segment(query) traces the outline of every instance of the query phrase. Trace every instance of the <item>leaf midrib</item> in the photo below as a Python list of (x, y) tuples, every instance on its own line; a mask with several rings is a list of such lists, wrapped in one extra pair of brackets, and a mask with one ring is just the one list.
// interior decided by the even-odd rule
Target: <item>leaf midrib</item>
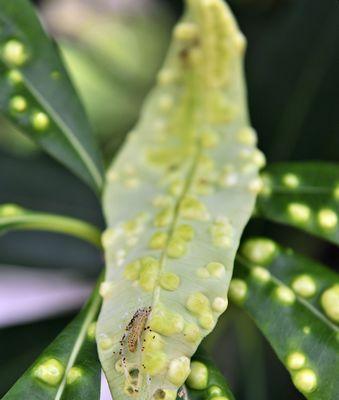
[(60, 400), (62, 397), (66, 386), (67, 380), (67, 376), (70, 370), (74, 365), (77, 358), (79, 354), (85, 338), (86, 337), (88, 328), (95, 318), (97, 314), (101, 301), (99, 294), (98, 289), (94, 289), (96, 290), (94, 298), (89, 308), (86, 316), (82, 324), (73, 346), (73, 348), (68, 360), (65, 370), (64, 375), (61, 381), (57, 391), (54, 397), (54, 400)]
[(51, 116), (54, 121), (59, 128), (64, 134), (68, 141), (72, 146), (90, 173), (98, 189), (101, 189), (103, 184), (103, 179), (100, 172), (91, 158), (81, 144), (77, 137), (73, 134), (71, 129), (58, 114), (59, 113), (54, 112), (53, 107), (49, 103), (38, 90), (35, 89), (32, 83), (24, 73), (24, 80), (28, 88), (32, 93), (38, 101), (48, 112)]
[[(82, 146), (80, 142), (75, 135), (72, 134), (72, 131), (59, 115), (58, 113), (54, 112), (53, 107), (45, 100), (43, 96), (39, 91), (35, 89), (31, 81), (23, 71), (22, 72), (24, 81), (27, 87), (31, 92), (36, 99), (49, 113), (53, 120), (59, 128), (64, 134), (67, 139), (86, 167), (95, 183), (98, 190), (100, 191), (102, 187), (103, 183), (103, 179), (99, 169), (96, 166), (94, 162), (87, 152)], [(0, 19), (7, 21), (15, 30), (19, 32), (24, 36), (25, 36), (22, 31), (12, 20), (5, 17), (3, 17)]]
[[(160, 265), (157, 276), (157, 282), (159, 282), (160, 275), (165, 267), (168, 247), (170, 242), (173, 238), (175, 229), (180, 215), (180, 210), (181, 202), (188, 193), (195, 175), (198, 164), (199, 157), (201, 153), (201, 143), (198, 136), (194, 136), (194, 151), (190, 167), (184, 181), (184, 186), (174, 205), (174, 213), (172, 222), (168, 230), (168, 237), (165, 246), (160, 255)], [(184, 101), (186, 100), (186, 104), (180, 104), (179, 107), (186, 107), (187, 111), (184, 115), (185, 121), (184, 127), (180, 128), (183, 132), (190, 132), (195, 129), (194, 120), (196, 109), (195, 99), (197, 95), (198, 86), (196, 81), (196, 77), (194, 73), (192, 73), (192, 77), (187, 77), (184, 84), (187, 86), (183, 90), (183, 96), (188, 96)], [(156, 303), (160, 297), (161, 287), (158, 283), (153, 293), (152, 306), (153, 311)]]

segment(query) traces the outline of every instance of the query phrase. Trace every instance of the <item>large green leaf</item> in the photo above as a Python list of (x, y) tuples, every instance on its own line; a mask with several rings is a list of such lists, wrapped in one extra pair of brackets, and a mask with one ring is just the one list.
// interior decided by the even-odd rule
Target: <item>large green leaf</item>
[(302, 163), (293, 163), (275, 164), (268, 166), (263, 175), (265, 184), (261, 195), (258, 197), (257, 206), (258, 215), (282, 223), (292, 225), (318, 236), (319, 236), (339, 245), (339, 164), (315, 162), (304, 162)]
[[(115, 400), (130, 398), (147, 399), (166, 390), (166, 399), (172, 399), (188, 374), (190, 359), (200, 342), (214, 327), (219, 316), (227, 308), (227, 292), (239, 239), (251, 213), (260, 183), (257, 172), (264, 161), (262, 154), (255, 148), (256, 134), (249, 126), (244, 89), (242, 62), (245, 41), (224, 1), (190, 0), (183, 20), (175, 27), (172, 45), (165, 65), (158, 75), (158, 84), (147, 101), (140, 121), (108, 172), (104, 198), (104, 206), (108, 228), (103, 237), (106, 254), (106, 281), (101, 289), (104, 299), (98, 323), (97, 337), (100, 358)], [(135, 344), (140, 337), (145, 323), (146, 328), (144, 349)], [(126, 332), (129, 340), (121, 340)]]
[(242, 307), (249, 313), (271, 344), (280, 359), (288, 369), (296, 387), (310, 400), (335, 399), (339, 392), (339, 382), (337, 378), (337, 372), (339, 368), (339, 276), (324, 266), (303, 256), (296, 254), (290, 249), (283, 249), (270, 239), (260, 238), (253, 238), (243, 244), (241, 254), (237, 258), (237, 264), (235, 270), (235, 277), (232, 281), (230, 288), (230, 298)]
[(191, 367), (191, 372), (187, 380), (185, 385), (187, 388), (188, 398), (194, 400), (234, 400), (234, 397), (224, 377), (221, 372), (211, 360), (202, 348), (200, 346), (199, 349), (193, 357)]
[(40, 230), (65, 234), (80, 238), (81, 239), (87, 241), (100, 248), (101, 246), (101, 233), (99, 229), (89, 223), (69, 217), (27, 210), (15, 204), (0, 204), (0, 234), (1, 234), (10, 230)]
[(0, 108), (3, 114), (25, 133), (38, 143), (50, 154), (65, 165), (94, 188), (98, 192), (102, 189), (103, 173), (101, 159), (92, 135), (90, 127), (82, 107), (69, 79), (61, 60), (56, 46), (51, 39), (47, 37), (31, 4), (28, 0), (17, 0), (13, 2), (5, 0), (0, 0)]
[(95, 400), (100, 398), (100, 379), (101, 369), (96, 350), (95, 335), (95, 322), (101, 302), (97, 286), (87, 304), (77, 317), (69, 324), (16, 383), (3, 398), (3, 400), (16, 400), (20, 399), (35, 400), (72, 400), (79, 399)]

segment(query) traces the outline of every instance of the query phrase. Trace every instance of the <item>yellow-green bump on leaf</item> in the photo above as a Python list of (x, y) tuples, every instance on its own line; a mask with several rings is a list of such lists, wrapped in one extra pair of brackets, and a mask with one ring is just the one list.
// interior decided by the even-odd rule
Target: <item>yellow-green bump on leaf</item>
[[(227, 5), (221, 0), (186, 0), (186, 14), (174, 29), (172, 42), (167, 59), (157, 78), (158, 83), (146, 102), (139, 122), (129, 135), (126, 143), (108, 171), (104, 196), (104, 205), (107, 227), (103, 240), (107, 267), (105, 280), (112, 289), (104, 299), (96, 330), (99, 347), (99, 356), (115, 400), (132, 398), (137, 400), (162, 398), (164, 393), (176, 393), (191, 371), (190, 360), (200, 342), (214, 327), (220, 314), (228, 307), (227, 292), (232, 273), (234, 259), (242, 231), (253, 210), (256, 196), (262, 185), (258, 177), (258, 170), (264, 163), (264, 156), (255, 148), (256, 134), (249, 125), (243, 78), (243, 58), (245, 41)], [(232, 293), (239, 297), (239, 288)], [(194, 363), (193, 374), (197, 371)]]
[[(8, 392), (4, 395), (3, 400), (15, 400), (19, 399), (32, 400), (42, 399), (46, 400), (87, 399), (95, 400), (100, 398), (100, 387), (101, 367), (97, 355), (95, 339), (96, 321), (101, 302), (98, 290), (101, 276), (90, 298), (83, 309), (76, 317), (55, 339), (17, 381)], [(9, 205), (6, 211), (10, 211)]]
[(193, 361), (191, 364), (191, 372), (187, 380), (187, 383), (190, 388), (200, 390), (204, 389), (207, 387), (208, 379), (208, 370), (205, 364), (201, 362), (197, 361)]
[(185, 383), (188, 393), (188, 398), (192, 399), (209, 400), (235, 400), (233, 395), (230, 390), (224, 376), (221, 372), (210, 359), (207, 353), (204, 351), (203, 346), (199, 346), (198, 350), (193, 357), (191, 364), (191, 371), (189, 376)]
[(291, 225), (312, 234), (322, 238), (328, 240), (337, 245), (339, 244), (339, 163), (312, 162), (294, 162), (292, 163), (282, 163), (272, 164), (268, 166), (263, 175), (264, 185), (256, 204), (257, 216), (266, 218), (276, 222)]
[(8, 119), (25, 135), (35, 142), (46, 152), (60, 162), (88, 184), (99, 194), (103, 187), (103, 165), (98, 147), (95, 142), (93, 132), (77, 95), (70, 80), (54, 41), (45, 33), (38, 14), (30, 0), (17, 0), (13, 2), (5, 0), (0, 0), (0, 33), (1, 37), (0, 52), (1, 79), (0, 84), (0, 114)]
[[(292, 380), (297, 389), (304, 395), (307, 400), (330, 399), (336, 398), (339, 391), (339, 383), (337, 376), (339, 365), (338, 351), (339, 344), (339, 277), (337, 273), (323, 265), (267, 239), (263, 238), (252, 238), (244, 242), (242, 253), (237, 255), (237, 263), (229, 292), (232, 299), (250, 315), (261, 330), (289, 372)], [(262, 266), (257, 264), (258, 260), (263, 262)], [(288, 335), (285, 334), (288, 326)]]

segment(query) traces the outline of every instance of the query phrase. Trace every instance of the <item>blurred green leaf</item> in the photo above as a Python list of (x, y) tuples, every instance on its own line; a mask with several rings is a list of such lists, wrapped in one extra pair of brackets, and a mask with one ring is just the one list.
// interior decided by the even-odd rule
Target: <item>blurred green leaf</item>
[(34, 142), (22, 133), (22, 132), (15, 128), (13, 124), (11, 124), (9, 120), (0, 115), (0, 147), (7, 150), (16, 156), (21, 156), (32, 155), (36, 153), (38, 148)]
[(69, 217), (45, 213), (26, 210), (14, 204), (2, 204), (0, 207), (0, 234), (12, 230), (42, 230), (70, 235), (87, 241), (100, 248), (101, 246), (101, 233), (99, 229), (89, 223)]
[[(189, 399), (196, 400), (202, 400), (213, 399), (234, 400), (234, 397), (222, 373), (212, 361), (200, 345), (198, 350), (193, 357), (191, 365), (191, 373), (185, 384), (188, 394)], [(206, 386), (202, 388), (201, 386)]]
[(113, 74), (109, 65), (102, 66), (94, 57), (95, 50), (90, 52), (83, 46), (78, 45), (68, 41), (59, 41), (62, 54), (72, 79), (81, 97), (93, 124), (94, 129), (107, 138), (113, 139), (116, 135), (116, 131), (125, 133), (135, 121), (141, 106), (142, 96), (135, 90), (131, 95), (131, 88), (119, 83), (119, 78)]
[(0, 0), (0, 108), (4, 115), (42, 147), (47, 152), (65, 165), (90, 185), (96, 192), (100, 192), (103, 180), (103, 169), (100, 154), (94, 141), (88, 121), (78, 98), (72, 86), (55, 45), (45, 34), (32, 6), (28, 0), (18, 0), (14, 2)]
[[(96, 226), (103, 227), (100, 204), (93, 191), (74, 175), (52, 159), (42, 154), (27, 158), (15, 157), (0, 151), (0, 204), (13, 203), (18, 204), (27, 209), (68, 216), (89, 222)], [(102, 258), (99, 251), (85, 242), (69, 236), (52, 234), (45, 231), (15, 231), (1, 237), (0, 244), (0, 263), (10, 265), (23, 265), (29, 267), (48, 269), (68, 270), (91, 279), (97, 278), (102, 264)]]
[(82, 100), (94, 130), (98, 137), (105, 157), (109, 162), (126, 134), (137, 120), (144, 96), (149, 90), (165, 55), (170, 37), (170, 28), (173, 23), (170, 10), (161, 3), (152, 0), (145, 3), (134, 2), (129, 4), (118, 1), (117, 7), (109, 1), (103, 0), (99, 5), (94, 1), (68, 0), (52, 0), (42, 3), (42, 16), (49, 30), (57, 40), (72, 80)]
[(264, 182), (264, 187), (263, 191), (257, 200), (257, 212), (259, 216), (281, 223), (291, 225), (328, 240), (339, 245), (339, 164), (332, 163), (310, 162), (305, 162), (301, 163), (290, 163), (274, 164), (267, 167), (263, 174)]
[(245, 242), (237, 259), (234, 278), (230, 287), (230, 298), (248, 312), (271, 344), (280, 359), (288, 369), (296, 387), (310, 400), (329, 399), (335, 399), (339, 391), (339, 383), (337, 376), (339, 365), (338, 353), (339, 349), (339, 315), (338, 311), (339, 299), (339, 279), (338, 275), (322, 265), (303, 256), (296, 254), (291, 250), (282, 248), (269, 239), (255, 238)]
[(20, 399), (31, 400), (69, 400), (73, 399), (94, 400), (99, 399), (100, 393), (100, 378), (101, 370), (97, 355), (95, 337), (95, 322), (101, 302), (98, 290), (99, 282), (87, 304), (77, 317), (69, 324), (16, 383), (3, 398), (3, 400), (16, 400)]

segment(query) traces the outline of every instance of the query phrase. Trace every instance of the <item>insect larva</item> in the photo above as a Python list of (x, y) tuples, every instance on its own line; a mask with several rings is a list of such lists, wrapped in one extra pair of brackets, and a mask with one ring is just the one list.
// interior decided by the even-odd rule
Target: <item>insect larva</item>
[[(145, 307), (137, 310), (128, 324), (125, 329), (125, 332), (120, 341), (120, 345), (119, 354), (126, 379), (131, 384), (130, 389), (134, 391), (134, 392), (138, 392), (138, 385), (136, 388), (130, 379), (132, 378), (129, 370), (127, 365), (125, 351), (125, 342), (127, 342), (127, 347), (129, 352), (135, 353), (138, 347), (138, 343), (141, 341), (141, 337), (144, 331), (150, 328), (149, 326), (145, 326), (151, 311), (151, 307)], [(143, 351), (144, 347), (140, 350)]]
[(137, 350), (138, 342), (140, 341), (143, 331), (150, 327), (146, 327), (146, 323), (150, 313), (151, 307), (143, 308), (136, 311), (129, 324), (127, 328), (128, 333), (127, 342), (128, 346), (128, 350), (133, 353)]

